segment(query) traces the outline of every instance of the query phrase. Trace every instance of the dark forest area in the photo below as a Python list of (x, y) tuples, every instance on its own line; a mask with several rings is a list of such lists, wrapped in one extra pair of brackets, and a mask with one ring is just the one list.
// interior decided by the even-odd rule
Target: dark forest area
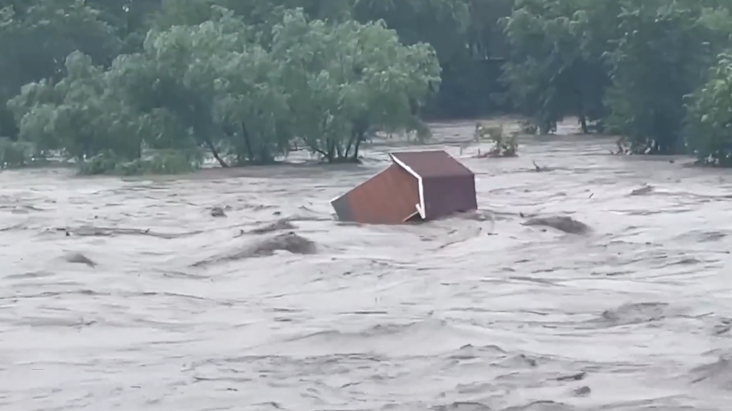
[(623, 150), (635, 154), (692, 154), (701, 165), (732, 166), (732, 0), (258, 0), (0, 0), (0, 163), (3, 169), (41, 164), (53, 153), (74, 161), (85, 174), (175, 173), (196, 169), (209, 154), (223, 166), (272, 163), (299, 146), (331, 162), (353, 161), (359, 157), (359, 148), (376, 131), (413, 133), (421, 139), (430, 136), (425, 121), (511, 114), (525, 116), (543, 133), (551, 133), (564, 117), (577, 117), (585, 133), (598, 132), (622, 136)]

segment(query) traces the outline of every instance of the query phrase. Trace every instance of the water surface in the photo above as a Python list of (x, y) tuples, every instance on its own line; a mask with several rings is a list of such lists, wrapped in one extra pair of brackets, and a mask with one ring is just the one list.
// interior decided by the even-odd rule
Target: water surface
[[(0, 173), (0, 352), (0, 408), (11, 411), (104, 410), (462, 410), (568, 411), (573, 410), (727, 410), (732, 398), (732, 311), (730, 257), (732, 222), (732, 176), (724, 171), (689, 168), (665, 158), (611, 157), (613, 139), (557, 136), (525, 139), (517, 159), (462, 159), (476, 173), (481, 218), (459, 218), (408, 227), (363, 227), (335, 222), (328, 201), (386, 166), (386, 146), (374, 148), (364, 166), (328, 168), (286, 166), (264, 169), (211, 170), (184, 177), (143, 179), (77, 178), (65, 170), (38, 170)], [(295, 233), (316, 243), (316, 254), (299, 255), (283, 251), (259, 258), (246, 251), (277, 234), (251, 231), (284, 218), (290, 219)], [(522, 224), (528, 215), (568, 215), (593, 227), (584, 237)], [(469, 139), (473, 123), (435, 125), (437, 141)], [(209, 210), (221, 205), (228, 216), (215, 219)], [(461, 151), (454, 143), (446, 149), (457, 157)], [(631, 193), (647, 184), (654, 188), (648, 192)], [(532, 161), (551, 170), (537, 173)], [(477, 149), (469, 146), (461, 156), (471, 156)]]

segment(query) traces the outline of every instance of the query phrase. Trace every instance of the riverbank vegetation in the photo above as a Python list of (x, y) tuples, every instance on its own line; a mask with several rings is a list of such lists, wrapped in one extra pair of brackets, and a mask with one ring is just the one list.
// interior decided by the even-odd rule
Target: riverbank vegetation
[(732, 167), (732, 0), (287, 0), (127, 0), (116, 2), (97, 0), (0, 0), (0, 166), (4, 168), (42, 164), (52, 155), (70, 159), (85, 174), (177, 173), (199, 168), (204, 158), (211, 155), (222, 167), (272, 163), (301, 147), (331, 163), (357, 160), (361, 146), (377, 132), (408, 132), (421, 139), (430, 137), (424, 121), (514, 113), (527, 117), (543, 133), (552, 133), (563, 117), (577, 117), (587, 135), (594, 123), (599, 131), (624, 136), (624, 151), (636, 154), (693, 154), (701, 164)]

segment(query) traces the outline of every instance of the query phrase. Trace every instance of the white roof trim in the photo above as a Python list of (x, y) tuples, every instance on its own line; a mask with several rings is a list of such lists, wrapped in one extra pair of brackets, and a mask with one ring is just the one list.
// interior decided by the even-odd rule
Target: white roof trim
[(416, 178), (418, 182), (419, 199), (420, 203), (415, 205), (417, 211), (422, 219), (426, 219), (425, 206), (423, 181), (422, 177), (418, 174), (410, 167), (406, 164), (397, 158), (394, 154), (390, 153), (389, 155), (393, 161)]

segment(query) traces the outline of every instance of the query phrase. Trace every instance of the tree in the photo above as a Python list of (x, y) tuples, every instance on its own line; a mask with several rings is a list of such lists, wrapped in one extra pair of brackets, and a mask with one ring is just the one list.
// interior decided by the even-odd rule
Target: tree
[[(263, 49), (247, 40), (245, 27), (227, 11), (220, 9), (218, 18), (192, 27), (175, 26), (165, 31), (151, 31), (145, 40), (143, 53), (119, 56), (106, 71), (92, 65), (90, 58), (80, 53), (72, 53), (67, 60), (67, 76), (53, 87), (47, 82), (28, 85), (12, 103), (21, 128), (21, 138), (35, 141), (41, 149), (61, 148), (71, 157), (83, 161), (108, 150), (126, 161), (141, 158), (143, 148), (191, 150), (198, 144), (206, 146), (224, 167), (229, 165), (223, 156), (232, 155), (239, 161), (268, 162), (285, 150), (288, 141), (274, 138), (276, 124), (287, 108), (284, 92), (277, 85), (277, 66)], [(220, 156), (219, 147), (225, 150)]]
[(280, 64), (269, 57), (268, 52), (252, 40), (250, 29), (229, 10), (218, 8), (214, 19), (194, 26), (176, 26), (164, 31), (151, 31), (145, 42), (143, 55), (147, 61), (148, 79), (153, 79), (149, 95), (144, 96), (134, 91), (129, 95), (145, 110), (164, 108), (175, 114), (179, 122), (190, 129), (197, 142), (207, 147), (223, 167), (228, 165), (227, 157), (233, 157), (237, 163), (270, 163), (276, 156), (286, 154), (290, 136), (286, 133), (287, 97), (280, 81)]
[(689, 147), (705, 161), (725, 165), (725, 61), (714, 58), (732, 46), (731, 0), (401, 0), (126, 0), (115, 2), (96, 0), (0, 0), (0, 99), (9, 104), (0, 106), (1, 167), (29, 164), (51, 153), (61, 153), (82, 165), (84, 172), (168, 172), (196, 167), (207, 151), (223, 166), (272, 163), (286, 157), (293, 146), (304, 147), (327, 162), (357, 161), (362, 144), (378, 131), (430, 134), (422, 118), (478, 116), (489, 110), (512, 109), (530, 117), (547, 133), (565, 116), (577, 116), (586, 133), (592, 120), (601, 120), (606, 129), (624, 136), (632, 153), (677, 153)]
[(393, 130), (418, 131), (418, 135), (425, 136), (426, 129), (417, 116), (419, 107), (440, 83), (440, 67), (432, 47), (423, 43), (407, 46), (401, 44), (395, 32), (387, 29), (382, 21), (363, 24), (354, 21), (332, 24), (317, 20), (309, 22), (302, 12), (295, 11), (287, 14), (281, 24), (275, 27), (272, 49), (273, 57), (284, 64), (282, 79), (289, 94), (294, 125), (298, 135), (310, 150), (321, 155), (328, 162), (357, 160), (360, 145), (374, 128)]
[[(417, 115), (418, 107), (439, 82), (439, 66), (430, 46), (422, 44), (407, 47), (400, 44), (396, 35), (379, 23), (309, 21), (302, 11), (290, 11), (273, 29), (272, 42), (266, 48), (260, 44), (261, 37), (230, 10), (213, 5), (209, 19), (199, 24), (150, 30), (139, 53), (119, 55), (108, 67), (94, 65), (91, 56), (75, 51), (66, 59), (65, 76), (60, 81), (44, 80), (27, 85), (9, 104), (20, 127), (20, 140), (33, 143), (40, 155), (58, 149), (81, 164), (90, 163), (86, 170), (94, 173), (144, 171), (145, 152), (151, 150), (175, 150), (191, 164), (196, 164), (202, 146), (217, 159), (221, 166), (270, 163), (287, 154), (294, 137), (302, 139), (311, 150), (330, 162), (357, 159), (359, 146), (374, 128), (426, 131)], [(134, 167), (120, 166), (132, 162)]]
[(272, 38), (272, 28), (281, 21), (289, 10), (300, 9), (307, 19), (311, 19), (336, 22), (350, 19), (352, 10), (352, 0), (272, 0), (268, 1), (246, 0), (161, 0), (161, 6), (155, 16), (153, 23), (156, 28), (165, 29), (177, 25), (194, 25), (202, 23), (210, 19), (212, 7), (220, 7), (231, 11), (233, 15), (242, 20), (256, 35), (260, 45), (270, 45)]
[(611, 113), (607, 123), (615, 130), (628, 138), (630, 152), (651, 154), (678, 153), (684, 150), (682, 129), (686, 111), (683, 98), (699, 86), (714, 54), (708, 40), (714, 37), (714, 33), (701, 20), (704, 10), (704, 2), (695, 0), (655, 0), (640, 2), (629, 0), (619, 0), (623, 10), (619, 16), (619, 36), (608, 56), (611, 67), (612, 85), (607, 92), (606, 103)]
[(155, 113), (148, 115), (139, 112), (124, 100), (123, 96), (115, 86), (119, 84), (119, 66), (123, 63), (117, 59), (110, 70), (105, 71), (102, 67), (94, 66), (90, 57), (79, 52), (73, 52), (66, 60), (66, 77), (53, 86), (46, 80), (24, 86), (20, 94), (7, 104), (13, 111), (20, 126), (20, 140), (31, 143), (35, 149), (34, 156), (42, 157), (54, 150), (58, 150), (81, 165), (84, 172), (94, 174), (113, 172), (129, 174), (148, 171), (163, 172), (175, 172), (191, 168), (190, 159), (186, 158), (187, 168), (178, 164), (174, 169), (170, 169), (171, 160), (180, 164), (181, 156), (154, 157), (147, 160), (142, 159), (144, 143), (154, 141), (154, 137), (165, 133), (160, 127), (165, 125)]
[(718, 62), (710, 71), (710, 77), (707, 82), (698, 89), (691, 95), (688, 105), (687, 128), (687, 145), (696, 156), (700, 164), (727, 167), (732, 167), (732, 54), (724, 53), (719, 56)]
[(491, 37), (499, 15), (491, 13), (502, 12), (501, 3), (514, 2), (510, 0), (356, 0), (353, 12), (354, 19), (362, 23), (383, 20), (387, 27), (395, 30), (403, 44), (410, 45), (421, 43), (430, 44), (435, 50), (441, 66), (441, 88), (427, 103), (424, 114), (433, 117), (463, 117), (481, 115), (495, 104), (491, 94), (496, 88), (499, 69), (488, 58), (493, 55), (487, 48), (494, 41)]
[(0, 79), (0, 100), (4, 101), (0, 106), (0, 136), (16, 137), (18, 130), (11, 114), (7, 110), (4, 103), (20, 91), (21, 85), (47, 78), (58, 79), (63, 77), (64, 61), (67, 55), (76, 50), (80, 50), (91, 56), (95, 61), (108, 64), (116, 55), (121, 44), (113, 27), (98, 18), (99, 12), (82, 1), (72, 0), (36, 0), (24, 2), (17, 1), (0, 8), (0, 71), (3, 75)]
[(605, 87), (610, 83), (601, 59), (603, 50), (598, 44), (605, 46), (608, 34), (596, 25), (598, 20), (613, 20), (612, 14), (606, 13), (607, 2), (597, 2), (581, 0), (530, 0), (520, 2), (520, 7), (502, 21), (511, 51), (504, 67), (504, 79), (507, 83), (512, 100), (523, 113), (534, 118), (543, 132), (555, 131), (558, 121), (569, 115), (577, 115), (584, 133), (590, 133), (586, 121), (599, 119), (604, 111), (602, 100)]

